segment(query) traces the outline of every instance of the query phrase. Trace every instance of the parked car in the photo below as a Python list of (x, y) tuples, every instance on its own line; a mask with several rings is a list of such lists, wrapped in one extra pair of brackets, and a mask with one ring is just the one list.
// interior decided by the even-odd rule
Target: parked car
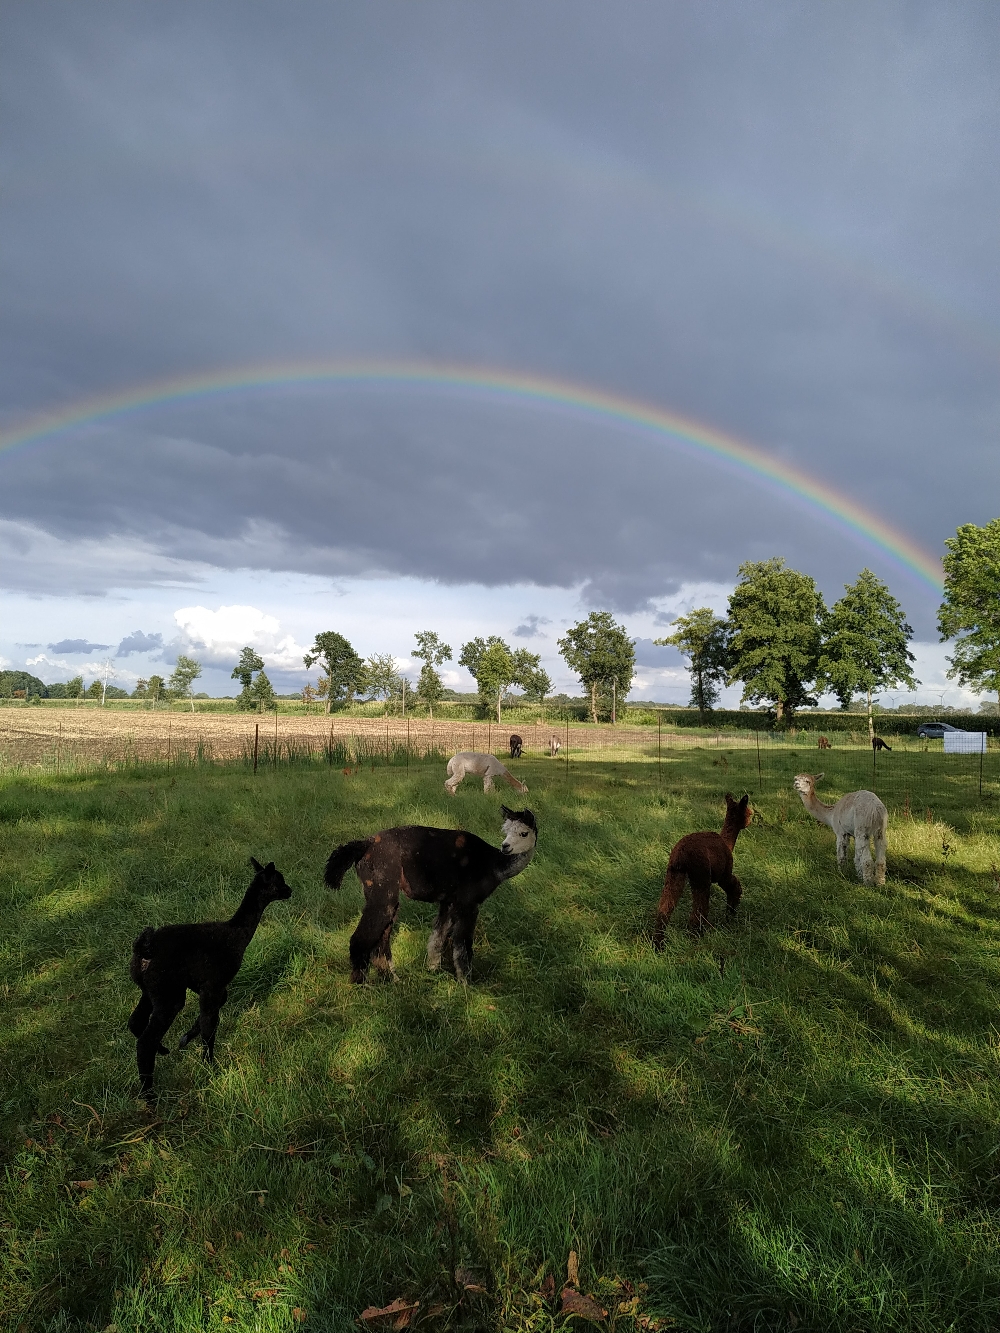
[(916, 733), (918, 737), (925, 738), (943, 739), (945, 732), (957, 732), (963, 730), (948, 724), (936, 721), (932, 721), (921, 724), (918, 728)]

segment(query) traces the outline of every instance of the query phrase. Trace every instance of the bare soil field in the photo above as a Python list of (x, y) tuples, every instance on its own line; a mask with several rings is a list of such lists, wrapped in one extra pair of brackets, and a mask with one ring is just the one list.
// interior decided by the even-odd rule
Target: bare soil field
[[(521, 735), (525, 755), (549, 754), (551, 737), (559, 738), (564, 758), (567, 748), (574, 754), (649, 760), (657, 755), (656, 728), (554, 723), (520, 723), (498, 727), (495, 723), (420, 719), (269, 715), (180, 713), (175, 711), (123, 712), (73, 708), (43, 709), (16, 707), (0, 710), (0, 766), (53, 768), (193, 760), (231, 761), (253, 756), (255, 737), (261, 759), (324, 754), (332, 742), (339, 752), (342, 746), (361, 759), (405, 749), (415, 758), (435, 751), (449, 755), (463, 749), (507, 755), (511, 734)], [(705, 737), (662, 732), (662, 744), (672, 748), (705, 745)]]

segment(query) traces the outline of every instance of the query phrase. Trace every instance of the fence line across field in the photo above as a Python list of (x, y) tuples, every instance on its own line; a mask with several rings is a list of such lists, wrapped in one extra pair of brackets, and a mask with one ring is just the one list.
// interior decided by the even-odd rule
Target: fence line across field
[[(830, 791), (869, 788), (894, 805), (921, 807), (928, 754), (969, 800), (1000, 795), (1000, 748), (978, 739), (972, 752), (946, 754), (914, 736), (892, 736), (892, 751), (876, 754), (868, 744), (866, 731), (832, 733), (821, 750), (816, 732), (720, 731), (708, 734), (664, 725), (581, 724), (566, 717), (497, 726), (495, 721), (383, 718), (180, 714), (103, 715), (66, 709), (58, 715), (10, 711), (0, 725), (0, 770), (83, 771), (150, 764), (241, 763), (266, 767), (299, 762), (325, 763), (337, 767), (442, 765), (454, 752), (470, 750), (495, 754), (517, 774), (524, 764), (571, 780), (574, 772), (597, 774), (599, 764), (636, 783), (671, 784), (673, 764), (700, 751), (718, 775), (720, 788), (760, 795), (787, 794), (795, 771), (825, 771)], [(510, 736), (521, 737), (522, 759), (510, 759)], [(553, 738), (559, 742), (558, 754), (551, 754)]]

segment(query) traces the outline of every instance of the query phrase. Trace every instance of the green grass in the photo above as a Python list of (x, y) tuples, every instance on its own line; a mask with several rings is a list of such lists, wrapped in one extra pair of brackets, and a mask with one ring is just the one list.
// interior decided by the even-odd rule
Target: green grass
[[(306, 765), (260, 771), (213, 769), (0, 779), (2, 1133), (6, 1172), (0, 1215), (0, 1323), (5, 1330), (349, 1330), (363, 1308), (404, 1297), (420, 1300), (415, 1329), (550, 1330), (561, 1318), (540, 1293), (549, 1273), (562, 1285), (570, 1249), (579, 1253), (581, 1286), (612, 1312), (607, 1325), (631, 1333), (647, 1315), (680, 1330), (990, 1330), (1000, 1325), (1000, 1099), (997, 1094), (1000, 897), (997, 802), (970, 803), (941, 756), (920, 755), (934, 823), (892, 815), (888, 885), (870, 889), (837, 876), (832, 839), (777, 781), (736, 851), (746, 893), (737, 923), (696, 940), (685, 934), (686, 895), (659, 956), (648, 937), (669, 845), (687, 830), (720, 825), (723, 791), (738, 784), (708, 750), (653, 768), (601, 765), (524, 764), (542, 834), (534, 864), (495, 894), (481, 915), (471, 987), (422, 966), (431, 909), (405, 902), (395, 948), (399, 984), (348, 985), (347, 943), (362, 901), (353, 874), (337, 896), (322, 888), (322, 866), (333, 844), (397, 822), (461, 825), (498, 841), (498, 799), (465, 787), (450, 801), (438, 767), (341, 772)], [(267, 911), (223, 1012), (214, 1071), (191, 1050), (159, 1059), (156, 1112), (136, 1099), (134, 1044), (124, 1025), (137, 994), (126, 973), (131, 941), (143, 925), (229, 915), (249, 880), (249, 854), (278, 863), (294, 893)], [(837, 787), (837, 753), (824, 757), (831, 794)], [(810, 764), (788, 751), (786, 776)]]

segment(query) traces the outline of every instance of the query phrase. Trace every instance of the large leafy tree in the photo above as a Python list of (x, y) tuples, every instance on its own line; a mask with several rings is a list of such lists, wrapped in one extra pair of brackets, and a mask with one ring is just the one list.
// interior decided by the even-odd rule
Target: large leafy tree
[(395, 658), (390, 654), (374, 654), (365, 661), (365, 674), (364, 693), (371, 699), (380, 699), (387, 702), (400, 695), (402, 688), (402, 679), (396, 665)]
[(413, 652), (413, 657), (423, 661), (417, 687), (417, 695), (428, 707), (431, 716), (433, 716), (433, 707), (443, 697), (444, 687), (436, 667), (453, 658), (451, 646), (443, 642), (438, 634), (432, 631), (422, 631), (415, 634), (417, 646)]
[(981, 528), (971, 523), (961, 525), (953, 538), (946, 539), (947, 552), (943, 559), (945, 576), (944, 599), (938, 611), (938, 626), (942, 640), (955, 638), (948, 675), (978, 693), (996, 691), (1000, 703), (1000, 519), (994, 519)]
[(778, 721), (802, 707), (816, 705), (817, 699), (808, 692), (818, 678), (820, 645), (820, 622), (826, 611), (822, 597), (812, 578), (787, 567), (780, 556), (765, 561), (745, 563), (739, 567), (740, 579), (729, 600), (730, 650), (729, 683), (743, 683), (742, 702), (773, 703)]
[(239, 662), (234, 668), (231, 674), (231, 679), (238, 679), (242, 686), (241, 692), (237, 699), (237, 707), (243, 711), (250, 711), (257, 707), (259, 701), (252, 693), (252, 686), (254, 673), (263, 671), (265, 665), (263, 660), (251, 646), (244, 646), (241, 651)]
[(495, 705), (497, 720), (500, 724), (502, 705), (513, 686), (522, 689), (527, 697), (534, 699), (541, 697), (551, 689), (551, 682), (541, 666), (540, 655), (531, 653), (525, 649), (514, 650), (498, 636), (490, 636), (486, 639), (479, 637), (463, 645), (458, 661), (467, 668), (477, 681), (482, 707), (490, 712)]
[(248, 692), (252, 707), (256, 707), (260, 712), (277, 709), (277, 699), (270, 681), (265, 671), (260, 669)]
[(691, 681), (690, 703), (699, 710), (700, 716), (714, 708), (719, 696), (721, 686), (726, 683), (729, 657), (728, 634), (728, 621), (717, 616), (709, 607), (694, 608), (688, 615), (677, 617), (672, 623), (676, 627), (672, 635), (653, 640), (656, 645), (676, 647), (687, 658)]
[(194, 698), (192, 692), (193, 681), (202, 675), (202, 667), (196, 660), (182, 654), (177, 659), (174, 670), (169, 679), (168, 686), (173, 696), (180, 699), (189, 698), (191, 705), (191, 709), (195, 712)]
[(904, 684), (913, 689), (918, 684), (911, 668), (914, 657), (907, 647), (913, 631), (906, 622), (901, 607), (886, 585), (866, 567), (853, 585), (845, 585), (845, 594), (824, 617), (822, 623), (822, 640), (818, 677), (834, 693), (845, 710), (856, 693), (867, 696), (869, 738), (873, 740), (872, 694)]
[(325, 692), (327, 713), (350, 703), (355, 694), (364, 689), (366, 676), (364, 662), (344, 636), (333, 630), (316, 634), (312, 649), (304, 657), (305, 666), (310, 669), (317, 661), (322, 663), (328, 685)]
[(614, 698), (623, 702), (632, 687), (635, 664), (635, 644), (623, 627), (615, 622), (609, 611), (590, 612), (586, 620), (574, 625), (558, 643), (559, 650), (570, 669), (579, 676), (584, 687), (589, 692), (592, 722), (598, 722), (598, 695), (603, 685), (606, 696), (611, 697), (611, 682), (615, 683)]

